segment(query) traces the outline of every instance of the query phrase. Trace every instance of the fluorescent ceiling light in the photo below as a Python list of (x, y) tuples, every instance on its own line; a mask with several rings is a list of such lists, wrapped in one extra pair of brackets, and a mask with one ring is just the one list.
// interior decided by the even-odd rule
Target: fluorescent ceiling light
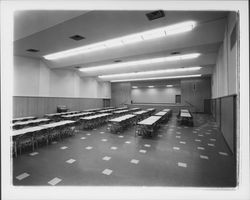
[(169, 88), (174, 86), (172, 85), (166, 85), (166, 87), (170, 87)]
[(146, 78), (130, 79), (113, 80), (109, 81), (111, 82), (122, 82), (137, 81), (151, 80), (155, 80), (168, 79), (173, 79), (184, 78), (199, 77), (202, 75), (200, 74), (197, 74), (193, 75), (189, 75), (175, 76), (159, 77)]
[(154, 86), (148, 86), (148, 88), (154, 88)]
[(133, 90), (134, 89), (138, 88), (138, 86), (132, 86)]
[(185, 32), (190, 31), (196, 26), (196, 22), (192, 21), (187, 21), (185, 22), (179, 23), (154, 29), (147, 31), (142, 32), (129, 35), (99, 42), (93, 44), (87, 45), (80, 47), (54, 53), (43, 56), (45, 59), (50, 60), (58, 59), (76, 55), (87, 53), (100, 50), (126, 45), (132, 44), (153, 39), (165, 37), (169, 35), (177, 34)]
[(80, 68), (79, 71), (86, 72), (94, 72), (99, 70), (103, 71), (104, 70), (111, 69), (126, 68), (130, 66), (138, 66), (142, 65), (159, 63), (171, 61), (176, 61), (188, 59), (193, 59), (198, 57), (199, 55), (200, 57), (200, 53), (190, 53), (192, 54), (188, 54), (173, 56), (163, 57), (147, 59), (142, 60), (132, 61), (125, 62), (112, 64), (102, 65), (97, 66)]
[(125, 73), (117, 74), (105, 75), (101, 75), (97, 77), (103, 79), (111, 78), (128, 77), (140, 75), (155, 75), (159, 74), (166, 73), (181, 72), (192, 71), (200, 70), (202, 68), (199, 66), (195, 67), (179, 68), (173, 69), (159, 70), (149, 71), (137, 72)]

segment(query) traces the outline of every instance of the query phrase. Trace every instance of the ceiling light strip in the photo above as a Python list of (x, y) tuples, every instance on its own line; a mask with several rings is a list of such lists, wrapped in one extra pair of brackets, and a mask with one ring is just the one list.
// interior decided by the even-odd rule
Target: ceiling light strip
[(115, 78), (124, 77), (138, 76), (143, 75), (153, 75), (167, 73), (181, 72), (194, 71), (200, 70), (202, 68), (199, 66), (195, 67), (191, 67), (181, 68), (172, 69), (160, 70), (148, 71), (138, 72), (126, 73), (116, 74), (106, 75), (102, 75), (98, 76), (98, 78), (103, 79)]
[(193, 75), (189, 75), (175, 76), (159, 77), (146, 78), (130, 79), (113, 80), (109, 81), (111, 82), (123, 82), (138, 81), (152, 80), (156, 80), (171, 79), (176, 79), (180, 78), (178, 79), (185, 78), (199, 77), (203, 76), (200, 74), (197, 74)]
[(43, 56), (45, 59), (50, 60), (58, 59), (67, 57), (91, 52), (120, 46), (132, 44), (153, 39), (165, 37), (170, 35), (177, 34), (190, 31), (196, 26), (196, 22), (194, 21), (185, 21), (187, 22), (178, 23), (176, 24), (163, 27), (154, 29), (147, 31), (116, 38), (100, 42), (71, 49), (50, 54)]
[(154, 64), (158, 63), (184, 60), (188, 59), (192, 59), (196, 58), (200, 56), (200, 53), (190, 53), (192, 54), (188, 54), (173, 56), (163, 57), (147, 59), (134, 61), (124, 62), (112, 64), (102, 65), (89, 67), (85, 67), (78, 70), (80, 71), (85, 72), (95, 72), (99, 70), (115, 69), (128, 67), (144, 65), (149, 64)]

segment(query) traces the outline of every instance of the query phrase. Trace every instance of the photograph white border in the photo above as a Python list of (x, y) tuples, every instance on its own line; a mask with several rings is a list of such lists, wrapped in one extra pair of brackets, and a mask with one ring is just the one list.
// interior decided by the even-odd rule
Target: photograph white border
[[(1, 157), (2, 199), (23, 199), (27, 200), (42, 199), (111, 199), (172, 199), (191, 199), (195, 200), (208, 199), (224, 199), (231, 200), (249, 199), (250, 195), (249, 190), (250, 186), (249, 165), (249, 71), (249, 34), (248, 1), (242, 1), (183, 1), (122, 1), (61, 1), (57, 0), (51, 1), (18, 1), (10, 0), (0, 2), (1, 8)], [(239, 11), (240, 15), (240, 86), (240, 124), (240, 133), (239, 142), (240, 148), (239, 161), (239, 186), (234, 189), (213, 188), (171, 187), (97, 187), (75, 186), (62, 186), (58, 187), (44, 186), (39, 187), (17, 186), (12, 186), (11, 158), (10, 145), (11, 141), (9, 124), (12, 117), (13, 59), (13, 12), (16, 10), (135, 10), (154, 10), (158, 9), (167, 10), (194, 10), (201, 11), (210, 10)]]

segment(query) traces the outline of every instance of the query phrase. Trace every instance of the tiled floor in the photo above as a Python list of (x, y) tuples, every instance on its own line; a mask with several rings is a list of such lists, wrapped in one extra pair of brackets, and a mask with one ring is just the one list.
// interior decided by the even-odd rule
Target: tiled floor
[[(177, 126), (175, 116), (166, 124), (162, 125), (158, 132), (161, 137), (149, 138), (134, 137), (134, 126), (118, 135), (108, 133), (106, 125), (91, 131), (80, 131), (74, 136), (53, 144), (36, 149), (34, 153), (28, 152), (13, 159), (13, 185), (90, 185), (97, 186), (118, 185), (141, 186), (186, 186), (209, 187), (234, 187), (236, 183), (236, 171), (234, 158), (229, 151), (221, 134), (217, 129), (216, 125), (210, 119), (208, 115), (194, 115), (195, 121), (195, 127)], [(118, 137), (122, 135), (125, 137)]]

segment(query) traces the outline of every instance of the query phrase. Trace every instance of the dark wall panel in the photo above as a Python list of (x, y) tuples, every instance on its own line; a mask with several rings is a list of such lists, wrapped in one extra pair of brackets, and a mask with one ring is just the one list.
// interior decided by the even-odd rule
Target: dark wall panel
[(48, 113), (55, 113), (57, 110), (57, 105), (66, 105), (69, 109), (70, 110), (82, 110), (92, 108), (102, 108), (103, 106), (103, 99), (95, 98), (72, 98), (50, 97), (36, 97), (18, 96), (14, 96), (13, 99), (13, 118), (20, 117), (30, 116), (34, 116), (41, 117)]
[(226, 97), (221, 99), (221, 130), (227, 143), (233, 153), (235, 150), (235, 136), (234, 117), (234, 100), (232, 96), (230, 97)]

